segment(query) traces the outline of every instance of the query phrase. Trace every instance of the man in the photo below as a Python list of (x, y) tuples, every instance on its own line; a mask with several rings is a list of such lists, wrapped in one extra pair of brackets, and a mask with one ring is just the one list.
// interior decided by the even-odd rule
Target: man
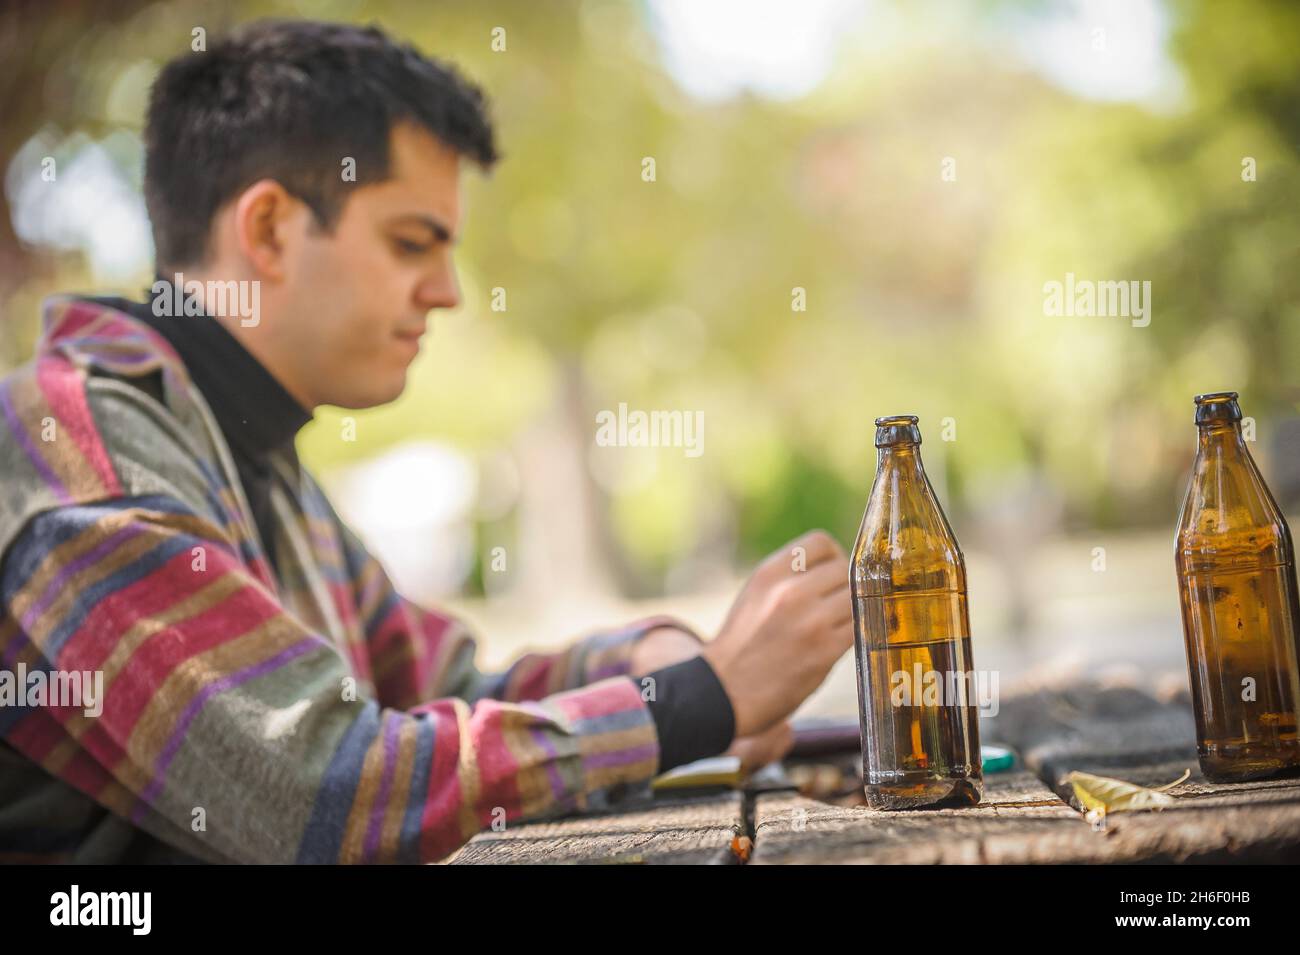
[[(464, 159), (487, 169), (498, 158), (482, 95), (456, 73), (373, 30), (308, 22), (263, 22), (165, 66), (154, 85), (147, 117), (145, 187), (161, 277), (150, 302), (62, 297), (47, 304), (38, 356), (0, 385), (0, 455), (5, 491), (0, 498), (0, 672), (40, 674), (47, 691), (0, 699), (0, 852), (9, 858), (89, 861), (412, 862), (441, 859), (486, 825), (574, 810), (680, 763), (733, 748), (755, 763), (778, 756), (789, 742), (786, 721), (851, 643), (846, 556), (828, 536), (816, 531), (771, 556), (744, 586), (717, 637), (705, 644), (674, 620), (656, 619), (590, 637), (557, 654), (528, 654), (501, 675), (476, 670), (473, 640), (458, 621), (404, 600), (295, 458), (293, 436), (320, 405), (367, 408), (398, 397), (431, 311), (459, 302), (451, 251), (462, 228), (459, 175)], [(91, 707), (51, 691), (78, 675), (102, 675), (102, 697)]]

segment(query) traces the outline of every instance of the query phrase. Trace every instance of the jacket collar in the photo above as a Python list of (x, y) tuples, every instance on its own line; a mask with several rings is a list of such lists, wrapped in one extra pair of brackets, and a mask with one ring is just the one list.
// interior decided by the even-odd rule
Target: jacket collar
[(59, 351), (78, 365), (92, 365), (117, 376), (134, 377), (161, 372), (167, 392), (187, 394), (194, 385), (207, 401), (227, 441), (248, 459), (259, 459), (277, 449), (292, 447), (293, 438), (312, 417), (248, 351), (216, 320), (208, 316), (162, 318), (154, 316), (149, 304), (117, 299), (99, 299), (59, 296), (46, 301), (43, 338), (38, 351)]
[(70, 295), (56, 295), (45, 300), (42, 312), (42, 334), (37, 346), (37, 357), (59, 355), (78, 367), (87, 369), (95, 367), (121, 377), (138, 377), (161, 371), (167, 384), (185, 390), (193, 384), (182, 360), (170, 343), (158, 333), (120, 309), (102, 302)]

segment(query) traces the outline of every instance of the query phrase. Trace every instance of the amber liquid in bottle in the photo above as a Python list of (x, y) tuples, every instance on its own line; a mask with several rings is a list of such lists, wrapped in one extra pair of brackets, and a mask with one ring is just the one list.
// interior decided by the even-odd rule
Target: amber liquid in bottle
[(1243, 441), (1236, 392), (1197, 396), (1198, 447), (1176, 537), (1176, 560), (1199, 759), (1203, 775), (1216, 781), (1236, 781), (1300, 772), (1300, 743), (1297, 739), (1297, 706), (1300, 701), (1300, 670), (1297, 666), (1297, 625), (1300, 621), (1292, 541), (1289, 528)]
[(852, 556), (851, 574), (865, 797), (870, 809), (890, 809), (977, 804), (982, 796), (982, 773), (963, 555), (923, 470), (919, 448), (921, 440), (916, 416), (877, 418), (878, 468)]

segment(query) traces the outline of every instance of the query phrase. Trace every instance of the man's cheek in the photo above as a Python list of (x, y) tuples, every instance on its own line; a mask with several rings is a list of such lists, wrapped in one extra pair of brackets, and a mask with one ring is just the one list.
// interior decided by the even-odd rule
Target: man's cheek
[(377, 365), (391, 362), (392, 355), (398, 343), (385, 324), (372, 320), (368, 320), (359, 325), (355, 330), (349, 352), (356, 363), (373, 367)]

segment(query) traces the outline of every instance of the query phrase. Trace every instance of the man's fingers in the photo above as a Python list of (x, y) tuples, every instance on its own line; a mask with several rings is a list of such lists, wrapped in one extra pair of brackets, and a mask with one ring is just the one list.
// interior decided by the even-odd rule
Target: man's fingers
[(805, 592), (817, 598), (828, 596), (848, 586), (848, 567), (845, 561), (829, 559), (801, 571), (793, 571), (794, 576), (799, 577), (799, 587), (806, 588)]
[(760, 733), (740, 738), (734, 741), (726, 754), (740, 757), (745, 772), (750, 772), (784, 756), (791, 749), (794, 740), (793, 731), (788, 721), (782, 720)]
[(845, 647), (851, 645), (853, 640), (851, 591), (846, 582), (845, 586), (820, 600), (815, 610), (817, 626), (825, 630), (832, 646)]
[(849, 590), (846, 586), (842, 591), (838, 591), (822, 600), (819, 610), (830, 627), (838, 627), (851, 624), (853, 620), (851, 598)]
[(846, 598), (850, 592), (849, 587), (849, 569), (846, 561), (838, 564), (827, 564), (822, 566), (834, 567), (834, 574), (828, 574), (826, 585), (818, 590), (819, 597), (823, 599), (834, 597), (838, 599), (842, 597)]
[(837, 556), (844, 556), (844, 552), (836, 540), (823, 530), (813, 530), (790, 542), (783, 550), (790, 558), (787, 566), (791, 566), (796, 557), (802, 556), (804, 567), (810, 569), (814, 566)]
[(792, 749), (794, 742), (794, 736), (793, 729), (789, 721), (781, 721), (775, 727), (768, 731), (767, 743), (768, 755), (767, 763), (782, 758)]
[(841, 648), (841, 652), (852, 646), (854, 642), (854, 631), (851, 617), (835, 624), (831, 629), (832, 645)]

